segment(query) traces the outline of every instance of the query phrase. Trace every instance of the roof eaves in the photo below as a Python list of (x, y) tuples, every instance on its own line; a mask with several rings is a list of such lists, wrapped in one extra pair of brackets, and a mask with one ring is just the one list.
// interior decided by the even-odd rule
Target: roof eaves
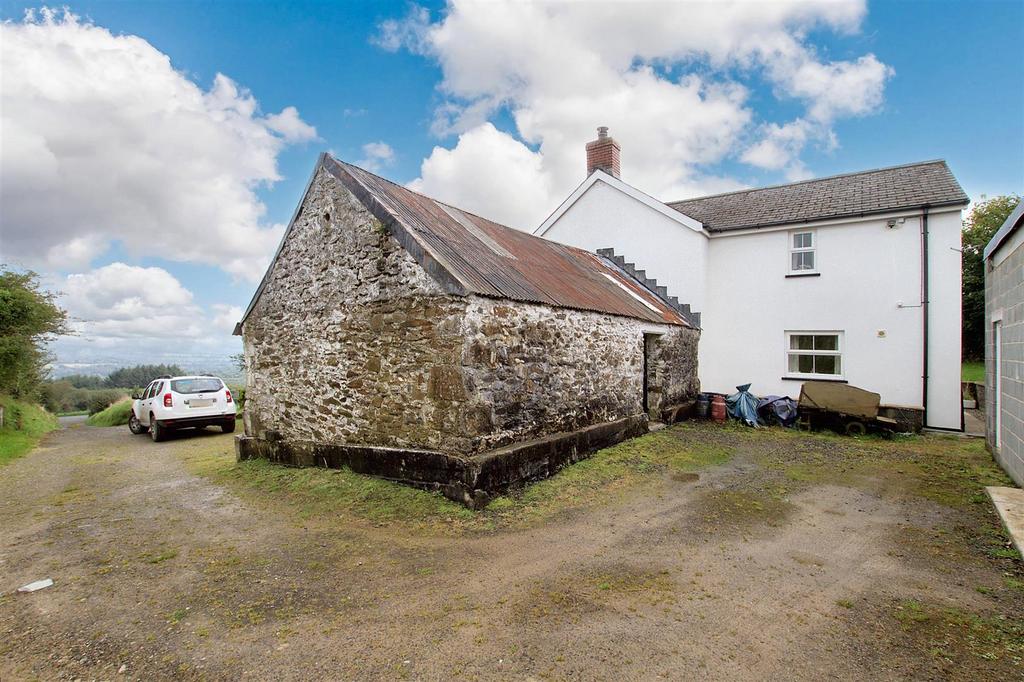
[(996, 233), (986, 246), (983, 253), (983, 258), (987, 261), (1000, 247), (1024, 222), (1024, 199), (1021, 199), (1014, 210), (1010, 214)]

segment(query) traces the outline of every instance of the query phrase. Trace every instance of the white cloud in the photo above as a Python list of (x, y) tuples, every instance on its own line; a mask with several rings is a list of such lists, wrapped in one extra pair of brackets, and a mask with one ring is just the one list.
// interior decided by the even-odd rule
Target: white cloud
[[(458, 134), (454, 148), (434, 148), (414, 185), (447, 198), (464, 193), (477, 209), (524, 227), (536, 225), (584, 176), (583, 144), (594, 136), (597, 125), (607, 125), (622, 145), (623, 179), (657, 196), (672, 199), (718, 190), (734, 182), (707, 174), (718, 162), (736, 156), (757, 167), (782, 170), (792, 178), (806, 173), (799, 156), (810, 141), (827, 147), (834, 143), (832, 124), (838, 117), (868, 114), (879, 107), (890, 69), (870, 54), (848, 61), (822, 62), (806, 36), (823, 28), (843, 34), (856, 33), (867, 11), (863, 0), (780, 0), (771, 2), (651, 3), (476, 2), (453, 0), (434, 22), (426, 9), (414, 7), (406, 19), (383, 22), (376, 42), (390, 51), (404, 47), (438, 61), (444, 75), (439, 89), (445, 99), (436, 108), (432, 130), (439, 135)], [(749, 101), (749, 85), (761, 78), (779, 99), (804, 103), (807, 112), (795, 122), (758, 121)], [(514, 134), (499, 133), (486, 123), (505, 110), (516, 123)], [(452, 182), (470, 183), (477, 191), (450, 186)], [(520, 197), (519, 208), (508, 206), (507, 196)], [(535, 177), (517, 171), (537, 167)]]
[(316, 129), (301, 120), (297, 110), (294, 106), (287, 106), (281, 113), (266, 116), (266, 124), (269, 129), (280, 134), (287, 142), (305, 142), (317, 139)]
[(67, 310), (78, 333), (93, 340), (109, 341), (113, 339), (150, 338), (185, 339), (201, 337), (206, 333), (206, 320), (200, 309), (193, 301), (193, 294), (172, 275), (162, 268), (133, 266), (116, 262), (88, 272), (68, 275), (62, 286), (61, 304)]
[(122, 365), (144, 362), (177, 361), (192, 354), (208, 358), (222, 358), (237, 350), (238, 342), (231, 335), (235, 323), (241, 318), (242, 310), (236, 306), (215, 304), (207, 311), (195, 302), (193, 293), (170, 273), (160, 267), (142, 267), (116, 262), (86, 272), (67, 275), (56, 287), (60, 292), (60, 305), (67, 310), (75, 336), (59, 338), (55, 345), (61, 360), (95, 361), (99, 358)]
[(264, 117), (253, 95), (220, 73), (206, 92), (173, 67), (168, 57), (137, 36), (117, 35), (65, 12), (44, 10), (26, 15), (25, 21), (0, 23), (0, 56), (3, 62), (0, 170), (4, 179), (0, 191), (5, 259), (31, 266), (58, 269), (83, 268), (117, 239), (133, 254), (145, 253), (170, 259), (216, 265), (235, 276), (258, 281), (280, 238), (283, 226), (267, 224), (256, 188), (278, 181), (277, 156), (289, 144), (315, 139), (316, 129), (302, 121), (294, 106)]
[(212, 307), (214, 314), (212, 321), (215, 328), (220, 331), (229, 334), (233, 333), (236, 324), (241, 321), (244, 311), (241, 307), (224, 304), (213, 304)]
[(373, 172), (379, 172), (394, 163), (395, 159), (395, 153), (391, 146), (381, 141), (364, 144), (362, 148), (363, 157), (355, 164)]
[(388, 19), (380, 23), (378, 34), (372, 38), (371, 42), (388, 51), (394, 52), (404, 48), (417, 52), (421, 52), (426, 49), (425, 38), (430, 26), (430, 15), (428, 9), (412, 5), (407, 16), (402, 19)]
[(547, 173), (543, 169), (541, 154), (533, 152), (509, 135), (497, 130), (491, 123), (485, 123), (459, 136), (458, 144), (452, 149), (436, 146), (429, 157), (423, 161), (420, 178), (410, 184), (411, 188), (451, 204), (505, 224), (523, 229), (531, 229), (534, 224), (524, 221), (524, 215), (530, 216), (537, 207), (545, 205), (550, 195)]

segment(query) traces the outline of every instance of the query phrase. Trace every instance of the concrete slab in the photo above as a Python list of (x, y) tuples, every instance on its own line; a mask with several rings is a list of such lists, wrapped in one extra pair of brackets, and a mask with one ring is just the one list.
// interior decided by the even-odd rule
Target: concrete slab
[(1024, 490), (1017, 488), (989, 486), (986, 491), (992, 500), (1012, 541), (1018, 552), (1024, 555)]
[(964, 409), (964, 417), (965, 435), (984, 438), (985, 437), (986, 427), (984, 413), (976, 409)]

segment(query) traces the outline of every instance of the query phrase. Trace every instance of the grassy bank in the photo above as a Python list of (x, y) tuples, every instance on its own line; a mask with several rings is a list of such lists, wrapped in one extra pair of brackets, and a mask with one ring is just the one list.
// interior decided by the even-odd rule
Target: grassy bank
[(968, 361), (962, 362), (962, 381), (979, 382), (983, 383), (985, 380), (985, 366), (984, 362)]
[(58, 426), (56, 417), (34, 404), (15, 400), (8, 396), (0, 396), (0, 403), (4, 408), (4, 425), (0, 432), (0, 466), (5, 464), (29, 452), (38, 442), (41, 437)]
[(107, 427), (127, 424), (130, 416), (133, 401), (129, 398), (115, 403), (103, 410), (91, 416), (87, 419), (86, 423), (92, 426), (98, 426)]

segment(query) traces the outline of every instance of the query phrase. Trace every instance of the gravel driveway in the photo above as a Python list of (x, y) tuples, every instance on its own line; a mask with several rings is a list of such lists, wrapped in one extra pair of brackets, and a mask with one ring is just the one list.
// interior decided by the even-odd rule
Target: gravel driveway
[[(35, 452), (0, 469), (0, 679), (722, 679), (870, 679), (897, 677), (999, 679), (1021, 675), (1021, 663), (1003, 649), (993, 660), (948, 637), (949, 609), (982, 623), (1021, 606), (1019, 560), (996, 561), (971, 546), (963, 514), (889, 484), (886, 471), (860, 485), (809, 480), (779, 493), (756, 437), (704, 427), (680, 427), (679, 439), (729, 439), (737, 453), (729, 463), (689, 476), (661, 476), (607, 504), (566, 513), (524, 529), (446, 534), (373, 523), (348, 515), (306, 519), (289, 509), (286, 495), (263, 502), (190, 473), (185, 461), (194, 453), (217, 451), (230, 458), (231, 437), (212, 430), (155, 444), (122, 428), (94, 428), (75, 423), (49, 436)], [(30, 594), (15, 594), (17, 586), (50, 576), (55, 586)], [(781, 448), (806, 455), (814, 446), (789, 438)]]

